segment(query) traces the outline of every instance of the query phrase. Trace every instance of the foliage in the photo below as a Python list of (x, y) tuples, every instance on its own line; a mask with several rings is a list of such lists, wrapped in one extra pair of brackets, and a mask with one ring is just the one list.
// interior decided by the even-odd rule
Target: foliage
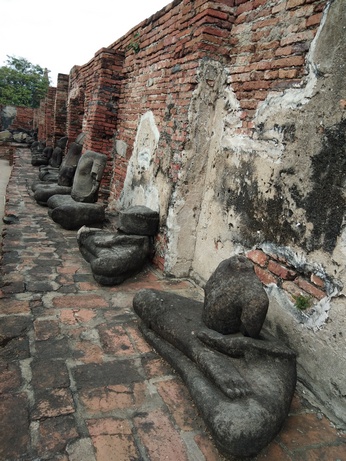
[(140, 35), (138, 31), (137, 33), (135, 33), (133, 37), (134, 39), (134, 40), (130, 42), (130, 43), (127, 47), (127, 49), (132, 49), (136, 55), (140, 50), (140, 48), (139, 39)]
[(49, 84), (48, 70), (38, 65), (34, 65), (24, 58), (19, 58), (12, 56), (7, 56), (7, 66), (0, 67), (0, 104), (5, 105), (23, 106), (35, 108), (39, 106), (40, 102), (46, 95), (48, 90)]
[(297, 309), (303, 310), (307, 309), (311, 307), (311, 298), (310, 296), (298, 295), (299, 296), (294, 296), (295, 301), (295, 305)]

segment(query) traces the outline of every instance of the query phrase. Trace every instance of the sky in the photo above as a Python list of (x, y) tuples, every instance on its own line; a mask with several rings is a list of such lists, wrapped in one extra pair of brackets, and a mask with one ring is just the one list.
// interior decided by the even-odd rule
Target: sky
[(51, 85), (56, 87), (57, 73), (68, 74), (74, 65), (82, 65), (88, 62), (100, 48), (108, 46), (128, 32), (132, 28), (167, 5), (172, 0), (55, 0), (0, 0), (1, 21), (0, 28), (0, 67), (6, 65), (7, 56), (23, 57), (33, 64), (50, 70)]

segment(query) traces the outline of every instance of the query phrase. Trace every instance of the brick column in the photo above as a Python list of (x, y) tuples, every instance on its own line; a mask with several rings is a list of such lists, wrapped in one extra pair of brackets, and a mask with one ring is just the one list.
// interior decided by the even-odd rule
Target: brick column
[(65, 74), (58, 74), (57, 87), (55, 100), (54, 113), (54, 145), (57, 140), (67, 134), (67, 104), (68, 92), (69, 76)]

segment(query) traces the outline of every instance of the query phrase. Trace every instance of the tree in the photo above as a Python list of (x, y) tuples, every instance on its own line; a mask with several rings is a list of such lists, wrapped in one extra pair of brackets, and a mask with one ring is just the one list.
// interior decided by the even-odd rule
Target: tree
[(7, 56), (7, 66), (0, 67), (0, 104), (5, 105), (23, 106), (35, 108), (39, 106), (40, 102), (46, 95), (48, 90), (49, 84), (48, 70), (38, 65), (34, 65), (24, 58), (21, 57)]

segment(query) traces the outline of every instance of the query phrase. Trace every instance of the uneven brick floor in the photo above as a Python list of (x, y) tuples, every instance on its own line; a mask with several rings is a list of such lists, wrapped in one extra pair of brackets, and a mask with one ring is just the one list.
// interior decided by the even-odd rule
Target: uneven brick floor
[[(4, 227), (2, 266), (2, 287), (0, 301), (0, 460), (15, 461), (41, 460), (68, 461), (209, 461), (224, 460), (215, 447), (183, 384), (173, 371), (143, 340), (137, 328), (137, 320), (132, 308), (132, 299), (135, 292), (144, 287), (152, 287), (201, 298), (202, 290), (186, 280), (165, 279), (161, 273), (150, 268), (140, 275), (117, 287), (101, 287), (93, 279), (89, 266), (80, 255), (76, 242), (76, 232), (63, 230), (48, 217), (46, 208), (40, 207), (33, 200), (30, 185), (37, 176), (37, 169), (31, 166), (29, 149), (16, 150), (15, 164), (7, 191), (7, 214), (15, 214), (20, 221)], [(325, 416), (295, 395), (287, 422), (275, 440), (256, 460), (279, 461), (346, 460), (346, 435), (338, 432)]]

